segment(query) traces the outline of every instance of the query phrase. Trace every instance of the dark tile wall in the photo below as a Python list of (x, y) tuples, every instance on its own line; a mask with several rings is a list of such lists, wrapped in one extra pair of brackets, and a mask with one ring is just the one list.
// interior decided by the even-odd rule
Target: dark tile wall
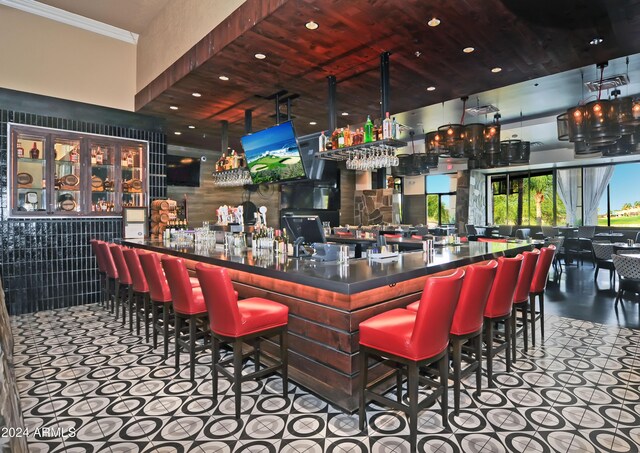
[(121, 237), (121, 218), (9, 218), (7, 183), (7, 148), (8, 144), (7, 127), (8, 122), (149, 141), (149, 178), (150, 200), (166, 197), (166, 188), (164, 166), (166, 151), (166, 138), (161, 120), (132, 113), (13, 91), (0, 89), (0, 276), (3, 282), (9, 314), (17, 314), (96, 302), (99, 294), (99, 286), (95, 263), (88, 240), (95, 238), (110, 241)]

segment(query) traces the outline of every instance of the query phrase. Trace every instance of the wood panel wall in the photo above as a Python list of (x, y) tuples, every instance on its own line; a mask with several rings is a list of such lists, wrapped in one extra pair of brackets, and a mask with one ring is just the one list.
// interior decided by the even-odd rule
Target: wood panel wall
[(279, 227), (280, 194), (278, 185), (262, 186), (258, 192), (249, 192), (241, 187), (233, 188), (224, 188), (214, 187), (211, 176), (215, 168), (215, 163), (220, 155), (219, 151), (174, 146), (170, 145), (168, 149), (168, 154), (200, 158), (202, 156), (206, 156), (206, 161), (201, 163), (200, 187), (189, 187), (167, 186), (167, 197), (181, 201), (186, 194), (188, 205), (188, 223), (191, 228), (201, 226), (203, 221), (207, 220), (213, 223), (217, 220), (216, 209), (223, 204), (236, 206), (245, 201), (251, 201), (257, 206), (263, 205), (267, 207), (267, 222), (269, 226)]

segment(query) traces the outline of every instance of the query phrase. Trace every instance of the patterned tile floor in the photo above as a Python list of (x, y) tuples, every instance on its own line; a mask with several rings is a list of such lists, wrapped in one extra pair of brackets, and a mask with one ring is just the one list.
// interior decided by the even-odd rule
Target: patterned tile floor
[[(99, 306), (90, 305), (13, 317), (12, 327), (16, 342), (15, 357), (17, 375), (31, 452), (276, 452), (307, 453), (409, 452), (407, 422), (403, 414), (370, 405), (368, 409), (368, 431), (358, 431), (357, 416), (347, 415), (292, 383), (289, 400), (282, 399), (279, 375), (243, 384), (243, 414), (240, 421), (234, 419), (232, 394), (228, 380), (220, 380), (221, 399), (216, 405), (212, 400), (209, 368), (210, 354), (200, 355), (194, 384), (188, 380), (188, 367), (182, 362), (179, 373), (174, 373), (173, 358), (163, 361), (161, 344), (157, 350), (123, 328)], [(451, 432), (443, 431), (437, 405), (420, 413), (418, 447), (420, 452), (638, 452), (640, 443), (640, 331), (548, 315), (544, 344), (520, 356), (513, 372), (506, 375), (502, 360), (497, 365), (498, 388), (484, 391), (480, 397), (473, 396), (473, 377), (469, 378), (469, 391), (463, 392), (461, 416), (450, 414)]]

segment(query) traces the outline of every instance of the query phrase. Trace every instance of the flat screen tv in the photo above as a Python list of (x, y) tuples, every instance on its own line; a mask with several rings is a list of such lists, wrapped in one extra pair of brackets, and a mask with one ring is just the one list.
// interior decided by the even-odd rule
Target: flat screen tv
[(301, 179), (305, 179), (306, 175), (294, 129), (292, 122), (289, 121), (276, 126), (242, 137), (241, 140), (253, 184), (272, 183)]
[(177, 186), (200, 187), (200, 159), (195, 157), (180, 156), (172, 155), (166, 155), (166, 169), (167, 185)]

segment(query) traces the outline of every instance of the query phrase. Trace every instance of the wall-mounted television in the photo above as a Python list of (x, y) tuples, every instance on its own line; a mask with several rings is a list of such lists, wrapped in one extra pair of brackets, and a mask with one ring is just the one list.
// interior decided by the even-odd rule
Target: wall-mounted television
[(181, 156), (173, 155), (166, 155), (166, 169), (167, 185), (172, 186), (200, 187), (200, 159), (196, 157)]
[(306, 175), (300, 151), (292, 122), (288, 121), (279, 125), (242, 137), (241, 140), (253, 184), (272, 183), (301, 179), (305, 179)]

